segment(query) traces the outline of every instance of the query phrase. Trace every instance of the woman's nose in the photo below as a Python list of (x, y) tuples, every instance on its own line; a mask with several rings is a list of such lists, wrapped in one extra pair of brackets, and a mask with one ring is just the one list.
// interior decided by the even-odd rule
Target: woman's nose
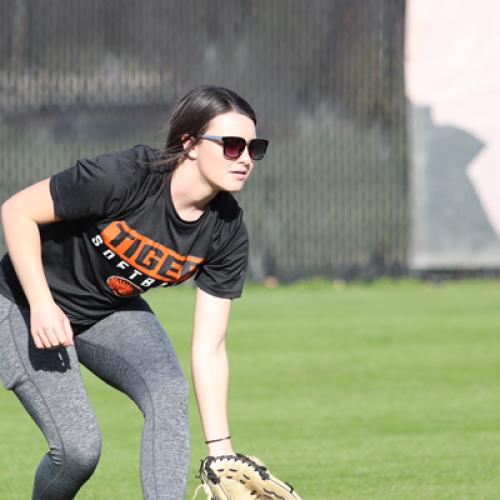
[(251, 158), (249, 154), (248, 145), (246, 145), (239, 159), (241, 162), (246, 164), (250, 166), (253, 165), (253, 161)]

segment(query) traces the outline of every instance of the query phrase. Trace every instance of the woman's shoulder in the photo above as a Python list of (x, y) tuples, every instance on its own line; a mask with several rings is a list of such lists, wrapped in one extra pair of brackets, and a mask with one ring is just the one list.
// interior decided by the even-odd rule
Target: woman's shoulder
[(112, 186), (116, 189), (134, 189), (134, 186), (143, 186), (146, 184), (156, 185), (158, 180), (158, 176), (151, 176), (150, 174), (157, 171), (154, 167), (160, 151), (148, 145), (138, 144), (129, 148), (103, 153), (93, 157), (83, 158), (77, 162), (76, 167), (81, 171), (85, 171), (85, 175), (94, 178), (105, 185), (107, 184)]
[(212, 216), (216, 218), (215, 224), (212, 231), (212, 243), (210, 252), (207, 258), (207, 262), (220, 258), (223, 255), (230, 254), (234, 256), (247, 253), (248, 247), (248, 234), (243, 215), (243, 210), (234, 196), (230, 192), (220, 191), (211, 206)]
[(113, 216), (141, 203), (147, 193), (157, 189), (154, 179), (149, 182), (142, 166), (154, 153), (153, 149), (142, 145), (115, 152), (101, 154), (93, 157), (82, 158), (70, 167), (51, 176), (50, 181), (50, 189), (55, 208), (61, 219), (73, 220), (92, 217), (96, 219)]
[(143, 144), (138, 144), (124, 151), (125, 154), (127, 154), (137, 162), (142, 165), (146, 165), (154, 163), (159, 160), (161, 154), (160, 150), (151, 146)]
[(210, 206), (210, 209), (221, 222), (227, 224), (234, 225), (234, 224), (238, 225), (242, 223), (243, 215), (243, 210), (232, 193), (225, 191), (220, 191), (214, 199)]
[(155, 163), (159, 156), (160, 152), (159, 150), (150, 146), (142, 144), (138, 144), (132, 147), (98, 155), (98, 156), (92, 159), (93, 161), (109, 167), (128, 167), (150, 171), (151, 167)]
[(244, 213), (242, 208), (232, 193), (225, 191), (220, 191), (211, 205), (210, 209), (215, 220), (213, 235), (214, 251), (221, 246), (225, 246), (229, 241), (244, 240), (248, 240), (248, 235), (244, 219)]

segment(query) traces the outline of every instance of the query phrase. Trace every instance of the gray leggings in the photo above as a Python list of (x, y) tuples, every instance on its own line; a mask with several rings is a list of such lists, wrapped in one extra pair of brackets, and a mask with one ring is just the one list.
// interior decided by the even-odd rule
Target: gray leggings
[(184, 500), (189, 462), (188, 383), (182, 371), (173, 348), (163, 328), (143, 299), (134, 300), (132, 305), (115, 312), (75, 337), (75, 347), (50, 350), (36, 348), (29, 333), (29, 310), (18, 306), (0, 294), (0, 378), (6, 388), (13, 391), (46, 437), (50, 450), (42, 459), (36, 471), (32, 498), (38, 500), (55, 500), (72, 499), (94, 471), (99, 459), (101, 448), (101, 436), (93, 409), (81, 377), (80, 362), (104, 381), (128, 395), (138, 406), (144, 415), (144, 426), (141, 445), (141, 483), (145, 499)]

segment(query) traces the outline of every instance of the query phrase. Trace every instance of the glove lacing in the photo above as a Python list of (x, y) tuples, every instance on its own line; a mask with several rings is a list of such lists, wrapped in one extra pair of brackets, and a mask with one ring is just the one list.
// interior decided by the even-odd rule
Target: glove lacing
[[(229, 459), (236, 462), (240, 461), (250, 466), (258, 473), (262, 480), (268, 480), (270, 476), (265, 465), (260, 465), (245, 455), (237, 452), (235, 455), (221, 455), (216, 457), (210, 456), (201, 460), (200, 471), (203, 466), (208, 478), (215, 484), (220, 483), (220, 478), (216, 475), (210, 467), (211, 463), (217, 460)], [(207, 495), (207, 500), (215, 500), (207, 484), (202, 483), (197, 487), (191, 500), (195, 500), (196, 497), (200, 489), (203, 489)], [(201, 478), (201, 472), (200, 475), (196, 478)]]

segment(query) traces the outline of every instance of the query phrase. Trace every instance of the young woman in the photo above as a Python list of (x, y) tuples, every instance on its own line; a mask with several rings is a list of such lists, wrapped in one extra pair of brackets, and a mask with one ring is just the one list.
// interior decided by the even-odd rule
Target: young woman
[(241, 190), (255, 163), (263, 157), (269, 141), (256, 138), (256, 116), (250, 105), (233, 91), (215, 86), (201, 86), (187, 93), (175, 106), (169, 122), (166, 146), (162, 152), (141, 144), (121, 152), (78, 161), (74, 166), (21, 190), (2, 204), (2, 223), (8, 250), (0, 264), (0, 378), (7, 389), (12, 389), (46, 437), (50, 450), (42, 459), (35, 474), (33, 499), (71, 500), (96, 468), (101, 448), (101, 438), (95, 416), (81, 378), (79, 363), (131, 398), (145, 415), (141, 447), (141, 482), (145, 499), (184, 499), (189, 461), (188, 384), (166, 332), (140, 294), (151, 288), (176, 285), (193, 276), (197, 284), (191, 357), (194, 386), (209, 455), (233, 454), (227, 416), (228, 361), (224, 345), (232, 298), (240, 297), (247, 265), (248, 239), (240, 208), (231, 193)]

